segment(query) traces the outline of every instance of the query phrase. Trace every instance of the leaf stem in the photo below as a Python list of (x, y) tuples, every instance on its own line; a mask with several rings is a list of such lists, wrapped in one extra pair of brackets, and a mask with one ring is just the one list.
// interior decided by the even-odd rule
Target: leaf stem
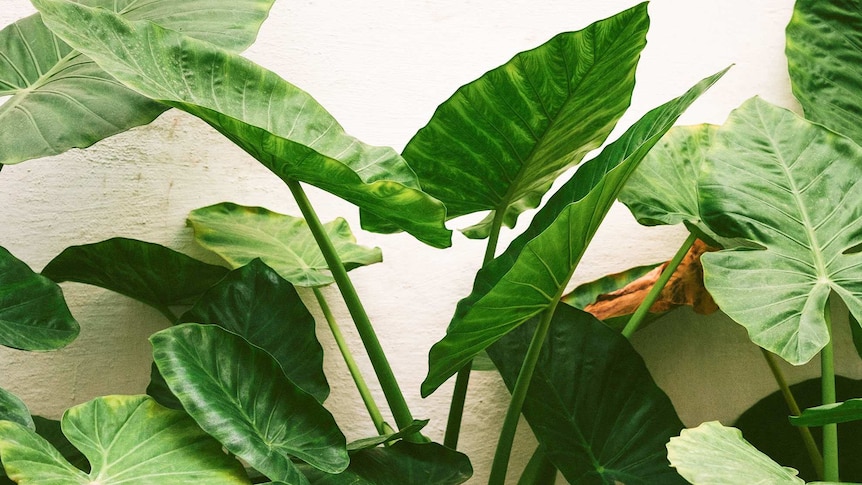
[(643, 300), (622, 331), (622, 335), (628, 339), (632, 336), (642, 323), (652, 306), (659, 297), (661, 292), (681, 262), (696, 240), (697, 236), (690, 232), (688, 236), (657, 280), (644, 300)]
[(559, 298), (556, 298), (551, 306), (545, 310), (530, 343), (515, 385), (512, 391), (512, 397), (501, 430), (488, 482), (489, 485), (504, 485), (515, 434), (523, 405), (525, 401), (535, 369), (555, 311)]
[(371, 419), (378, 433), (382, 435), (388, 432), (384, 419), (358, 366), (336, 321), (324, 296), (319, 288), (313, 288), (313, 292), (316, 298), (338, 347), (368, 412)]
[[(472, 359), (458, 371), (451, 400), (447, 424), (443, 444), (453, 450), (457, 448), (470, 375), (472, 368)], [(488, 241), (483, 259), (483, 266), (494, 259), (505, 212), (505, 211), (496, 210), (490, 230)]]
[[(828, 303), (824, 316), (829, 336), (829, 342), (821, 352), (821, 380), (822, 404), (832, 404), (836, 402), (835, 374), (834, 361), (834, 344), (832, 336), (831, 305)], [(823, 436), (824, 482), (839, 482), (838, 447), (837, 424), (832, 423), (823, 426)], [(829, 296), (830, 303), (833, 297)]]
[(401, 429), (413, 423), (413, 419), (402, 392), (366, 312), (340, 258), (299, 182), (292, 179), (285, 178), (286, 183), (294, 197), (325, 259), (347, 307), (367, 352), (397, 426)]
[[(772, 353), (760, 347), (761, 352), (769, 367), (778, 385), (792, 415), (797, 416), (801, 415), (801, 411), (777, 361)], [(810, 430), (807, 426), (797, 426), (812, 464), (820, 480), (824, 480), (824, 466), (823, 457), (820, 452), (817, 444)]]

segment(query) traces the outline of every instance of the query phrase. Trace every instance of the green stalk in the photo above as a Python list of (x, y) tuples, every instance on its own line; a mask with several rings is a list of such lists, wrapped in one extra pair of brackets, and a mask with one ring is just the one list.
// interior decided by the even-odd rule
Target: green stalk
[(517, 427), (521, 412), (539, 356), (549, 329), (552, 318), (559, 298), (555, 298), (553, 305), (546, 309), (531, 341), (512, 393), (512, 397), (504, 420), (493, 461), (488, 484), (493, 485), (505, 485), (509, 460)]
[[(470, 375), (472, 366), (472, 360), (460, 369), (457, 374), (449, 411), (448, 419), (443, 444), (453, 450), (457, 448)], [(497, 210), (495, 214), (491, 227), (487, 245), (483, 259), (483, 266), (494, 259), (502, 225), (504, 212)]]
[[(831, 311), (829, 304), (824, 315), (829, 335), (829, 342), (821, 352), (821, 380), (822, 404), (832, 404), (836, 402), (834, 356), (834, 345), (832, 336)], [(839, 482), (837, 423), (823, 425), (824, 482)]]
[(294, 197), (327, 263), (331, 273), (340, 291), (367, 352), (397, 426), (401, 429), (413, 423), (413, 418), (402, 392), (366, 312), (341, 260), (299, 182), (291, 179), (284, 179)]
[(630, 319), (626, 326), (622, 331), (622, 335), (628, 339), (632, 336), (639, 327), (647, 315), (649, 310), (658, 298), (661, 292), (686, 254), (692, 246), (697, 238), (693, 233), (690, 233), (660, 276), (656, 281), (650, 291)]
[[(779, 387), (792, 415), (797, 416), (801, 415), (801, 410), (773, 354), (765, 349), (761, 348), (760, 349)], [(821, 455), (815, 440), (810, 430), (807, 426), (799, 426), (798, 429), (810, 459), (819, 479), (824, 480), (824, 467), (823, 456)]]
[(362, 399), (378, 433), (382, 435), (389, 432), (385, 423), (382, 415), (368, 387), (340, 329), (321, 291), (317, 288), (313, 288), (313, 292), (316, 298), (344, 360), (347, 366)]

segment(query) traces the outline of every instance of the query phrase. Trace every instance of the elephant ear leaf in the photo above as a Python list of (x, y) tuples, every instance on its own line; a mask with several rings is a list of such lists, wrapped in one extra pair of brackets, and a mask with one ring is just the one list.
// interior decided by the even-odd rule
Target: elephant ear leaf
[(707, 158), (699, 187), (703, 221), (716, 233), (724, 237), (739, 238), (760, 249), (742, 248), (705, 254), (702, 259), (706, 286), (721, 309), (736, 321), (746, 327), (753, 342), (794, 364), (806, 363), (829, 342), (829, 331), (824, 315), (828, 296), (834, 292), (844, 301), (855, 318), (862, 318), (862, 255), (856, 249), (862, 240), (862, 220), (859, 216), (858, 200), (862, 200), (862, 149), (851, 140), (801, 118), (789, 111), (754, 97), (735, 110), (717, 133), (713, 148)]
[(18, 259), (5, 249), (0, 246), (0, 345), (25, 350), (51, 350), (61, 348), (73, 341), (78, 335), (80, 327), (71, 314), (59, 286), (49, 279), (32, 271), (28, 265)]
[[(218, 47), (148, 22), (131, 22), (106, 10), (90, 8), (63, 0), (35, 0), (35, 4), (50, 28), (67, 42), (86, 54), (112, 75), (142, 95), (188, 112), (207, 122), (284, 180), (309, 183), (353, 203), (374, 216), (388, 232), (393, 225), (436, 247), (451, 246), (451, 232), (444, 226), (446, 210), (442, 203), (421, 191), (415, 174), (392, 148), (369, 146), (348, 135), (330, 114), (307, 93), (250, 61)], [(365, 222), (363, 227), (374, 230)]]
[(8, 421), (0, 421), (0, 456), (9, 478), (21, 484), (60, 485), (108, 483), (125, 483), (131, 485), (159, 484), (174, 485), (193, 483), (211, 483), (245, 485), (250, 483), (240, 462), (222, 452), (221, 445), (201, 430), (187, 414), (162, 407), (146, 396), (107, 396), (69, 409), (62, 418), (63, 434), (89, 459), (92, 469), (88, 474), (69, 463), (57, 449), (34, 431), (19, 424)]
[(796, 0), (793, 15), (786, 31), (786, 54), (793, 93), (803, 107), (806, 118), (826, 126), (862, 144), (862, 68), (862, 10), (856, 2), (813, 0)]
[(446, 204), (450, 218), (480, 211), (494, 211), (487, 220), (464, 232), (471, 237), (487, 237), (490, 220), (498, 213), (506, 226), (513, 227), (520, 212), (536, 207), (557, 176), (581, 161), (587, 153), (601, 145), (629, 106), (635, 82), (635, 71), (649, 25), (646, 4), (644, 3), (606, 19), (599, 21), (580, 31), (560, 34), (541, 46), (516, 55), (512, 60), (464, 86), (439, 107), (429, 123), (418, 132), (404, 149), (403, 155), (418, 174), (423, 189)]
[[(0, 97), (11, 96), (0, 108), (0, 164), (12, 164), (35, 158), (58, 154), (73, 148), (83, 148), (110, 136), (150, 122), (168, 108), (130, 90), (101, 69), (91, 60), (65, 43), (46, 27), (40, 15), (36, 14), (17, 21), (0, 31)], [(252, 43), (273, 2), (268, 0), (88, 0), (87, 5), (112, 9), (130, 19), (148, 20), (232, 50), (242, 50)]]

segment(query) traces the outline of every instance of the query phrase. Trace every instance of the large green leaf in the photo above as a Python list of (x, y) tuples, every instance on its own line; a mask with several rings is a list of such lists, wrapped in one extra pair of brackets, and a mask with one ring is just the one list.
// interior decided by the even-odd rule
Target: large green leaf
[(862, 255), (853, 249), (862, 242), (862, 223), (858, 201), (862, 199), (862, 148), (846, 138), (754, 97), (735, 110), (717, 133), (700, 182), (701, 212), (704, 221), (719, 236), (744, 239), (762, 250), (737, 249), (705, 254), (702, 259), (706, 286), (721, 309), (733, 319), (746, 327), (753, 342), (795, 364), (807, 362), (829, 342), (829, 332), (824, 317), (828, 295), (836, 292), (858, 320), (862, 315)]
[[(36, 14), (18, 21), (0, 31), (0, 96), (13, 95), (0, 108), (0, 163), (11, 164), (34, 158), (61, 153), (71, 148), (83, 148), (109, 136), (152, 121), (167, 108), (126, 88), (85, 56), (75, 51), (46, 28), (40, 16)], [(266, 17), (273, 0), (75, 0), (82, 4), (112, 9), (131, 19), (149, 20), (231, 50), (242, 50), (253, 42), (260, 26)]]
[(780, 466), (745, 440), (737, 429), (722, 426), (719, 422), (706, 422), (696, 428), (683, 430), (679, 437), (672, 438), (667, 446), (669, 461), (692, 485), (729, 485), (752, 484), (788, 485), (801, 485), (806, 483), (796, 476), (796, 470)]
[(623, 134), (620, 139), (605, 148), (598, 157), (583, 165), (568, 182), (561, 187), (535, 216), (529, 228), (511, 243), (504, 253), (483, 268), (477, 275), (472, 294), (461, 301), (443, 339), (432, 347), (429, 357), (429, 374), (422, 386), (422, 394), (427, 396), (478, 353), (527, 320), (556, 304), (586, 248), (615, 199), (622, 185), (646, 154), (691, 103), (724, 74), (720, 72), (703, 80), (683, 95), (649, 112)]
[[(192, 211), (188, 218), (189, 224), (193, 227), (196, 241), (202, 246), (216, 253), (234, 267), (239, 267), (256, 258), (260, 258), (283, 278), (296, 286), (313, 287), (328, 285), (334, 281), (328, 270), (328, 266), (306, 222), (301, 218), (281, 214), (259, 207), (248, 207), (230, 203), (221, 203)], [(347, 222), (342, 217), (323, 225), (340, 258), (348, 270), (382, 261), (380, 248), (366, 248), (356, 244)]]
[(205, 293), (191, 309), (180, 317), (180, 322), (192, 322), (218, 325), (245, 338), (248, 342), (265, 350), (277, 360), (286, 376), (301, 389), (323, 402), (329, 394), (329, 387), (323, 371), (323, 350), (316, 337), (314, 319), (305, 306), (294, 288), (260, 260), (256, 259), (245, 266), (230, 273), (220, 282)]
[(35, 432), (16, 423), (0, 420), (0, 456), (9, 476), (20, 485), (122, 484), (131, 485), (177, 485), (193, 483), (224, 484), (250, 484), (240, 463), (223, 452), (219, 443), (207, 435), (184, 413), (163, 408), (146, 396), (109, 396), (69, 409), (62, 419), (63, 431), (71, 442), (85, 454), (93, 468), (88, 474), (70, 464), (53, 446)]
[(0, 420), (12, 421), (31, 429), (35, 429), (35, 425), (29, 410), (22, 400), (12, 393), (4, 389), (0, 388)]
[(421, 191), (415, 175), (403, 159), (391, 148), (369, 146), (346, 134), (334, 118), (307, 93), (248, 60), (212, 45), (145, 22), (130, 22), (108, 11), (92, 9), (62, 0), (34, 0), (46, 22), (55, 33), (96, 61), (104, 69), (143, 95), (186, 111), (206, 121), (283, 179), (306, 182), (328, 191), (405, 230), (425, 242), (441, 248), (451, 245), (451, 232), (444, 227), (446, 209), (440, 202)]
[(43, 270), (42, 274), (57, 282), (73, 281), (102, 287), (133, 298), (162, 311), (166, 316), (170, 314), (169, 306), (193, 302), (206, 290), (217, 282), (229, 271), (225, 268), (201, 262), (186, 255), (160, 245), (126, 238), (114, 238), (98, 243), (69, 247), (51, 261)]
[[(523, 412), (545, 455), (571, 483), (646, 485), (668, 485), (685, 483), (669, 466), (664, 445), (683, 428), (670, 400), (653, 381), (642, 359), (626, 339), (588, 314), (562, 304), (555, 314), (524, 404)], [(514, 386), (538, 321), (534, 319), (506, 336), (487, 350), (510, 391)]]
[(263, 350), (250, 344), (241, 337), (214, 325), (183, 324), (156, 333), (151, 338), (154, 348), (154, 360), (174, 394), (178, 397), (189, 414), (209, 433), (221, 442), (227, 449), (273, 480), (294, 484), (308, 484), (290, 457), (296, 457), (327, 473), (339, 473), (345, 470), (349, 462), (345, 440), (330, 413), (312, 396), (302, 390), (289, 380), (276, 360)]
[(588, 152), (600, 146), (629, 106), (635, 81), (635, 71), (649, 25), (646, 2), (607, 19), (599, 21), (580, 31), (560, 34), (538, 48), (518, 54), (513, 59), (460, 89), (438, 109), (427, 125), (418, 132), (402, 152), (419, 176), (423, 189), (446, 203), (449, 218), (479, 211), (502, 211), (505, 215), (504, 223), (511, 228), (522, 211), (536, 207), (557, 176), (581, 161)]
[(23, 262), (16, 258), (4, 248), (0, 247), (0, 345), (26, 350), (50, 350), (63, 347), (75, 339), (80, 329), (78, 324), (72, 316), (66, 304), (60, 287), (49, 279), (34, 272)]
[(803, 106), (806, 118), (822, 124), (851, 138), (862, 145), (862, 9), (856, 0), (797, 0), (791, 20), (787, 27), (786, 52), (792, 89), (795, 96)]
[(457, 485), (465, 482), (472, 476), (472, 468), (467, 456), (436, 443), (414, 443), (400, 441), (391, 446), (365, 449), (351, 455), (351, 463), (347, 470), (339, 474), (325, 474), (316, 470), (310, 470), (306, 472), (312, 485)]

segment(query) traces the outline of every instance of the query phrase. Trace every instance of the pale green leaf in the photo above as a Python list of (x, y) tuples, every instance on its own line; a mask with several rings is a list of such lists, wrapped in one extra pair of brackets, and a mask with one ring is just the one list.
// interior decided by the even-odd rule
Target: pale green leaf
[(823, 405), (805, 409), (800, 416), (790, 416), (789, 418), (791, 423), (796, 426), (823, 426), (827, 424), (848, 422), (862, 420), (862, 399), (857, 398), (837, 403)]

